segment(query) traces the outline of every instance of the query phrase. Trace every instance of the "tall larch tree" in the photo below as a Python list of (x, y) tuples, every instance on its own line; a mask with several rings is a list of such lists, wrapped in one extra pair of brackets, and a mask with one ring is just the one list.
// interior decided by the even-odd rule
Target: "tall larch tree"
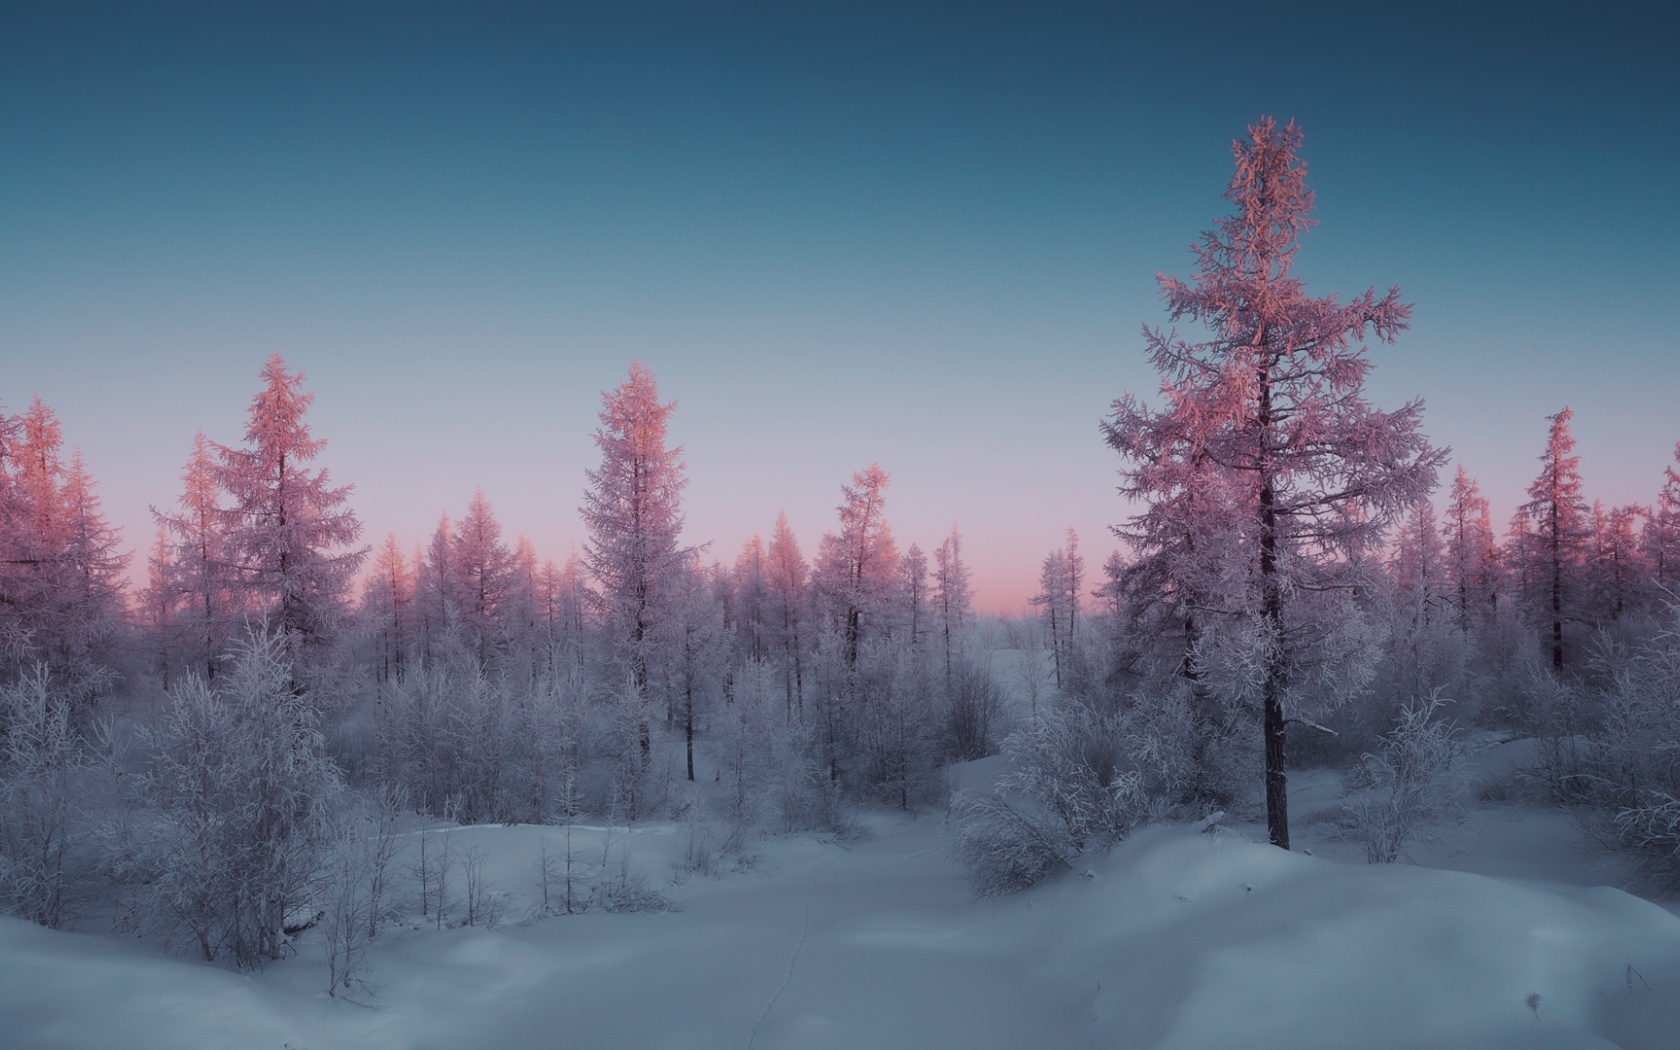
[(94, 483), (87, 472), (80, 449), (74, 451), (61, 493), (66, 535), (57, 592), (57, 643), (62, 664), (70, 668), (88, 669), (98, 662), (104, 646), (121, 630), (125, 611), (124, 581), (131, 554), (122, 550), (120, 532), (106, 521)]
[(502, 528), (480, 487), (470, 502), (466, 515), (457, 523), (452, 545), (463, 640), (481, 667), (487, 667), (504, 638), (504, 609), (513, 582), (514, 558), (502, 540)]
[(1680, 442), (1674, 448), (1675, 462), (1665, 468), (1663, 484), (1643, 530), (1642, 542), (1658, 597), (1672, 601), (1680, 598), (1680, 472), (1675, 469), (1680, 463)]
[[(1369, 332), (1385, 343), (1406, 327), (1409, 311), (1396, 288), (1379, 297), (1372, 289), (1343, 304), (1333, 297), (1312, 298), (1292, 271), (1300, 235), (1312, 225), (1313, 194), (1306, 184), (1299, 129), (1264, 118), (1231, 146), (1236, 168), (1225, 195), (1236, 209), (1192, 246), (1199, 270), (1190, 283), (1166, 275), (1158, 279), (1171, 319), (1205, 326), (1207, 341), (1190, 343), (1171, 331), (1144, 329), (1149, 358), (1162, 378), (1163, 409), (1149, 409), (1129, 394), (1116, 403), (1104, 429), (1107, 442), (1126, 459), (1121, 485), (1150, 501), (1156, 462), (1208, 469), (1235, 479), (1225, 490), (1235, 506), (1209, 515), (1235, 527), (1229, 538), (1246, 556), (1246, 584), (1228, 596), (1253, 634), (1262, 665), (1260, 688), (1269, 840), (1289, 848), (1285, 735), (1291, 705), (1305, 699), (1290, 692), (1300, 657), (1324, 627), (1307, 623), (1288, 604), (1301, 588), (1333, 588), (1350, 556), (1369, 548), (1394, 519), (1431, 488), (1444, 453), (1431, 449), (1420, 431), (1420, 400), (1387, 414), (1369, 405), (1361, 390), (1372, 365), (1362, 341)], [(1157, 489), (1161, 499), (1177, 498), (1185, 485)]]
[[(652, 637), (667, 609), (671, 580), (684, 568), (679, 539), (684, 522), (680, 499), (687, 482), (681, 447), (668, 447), (668, 422), (677, 402), (661, 403), (653, 373), (636, 361), (623, 385), (604, 393), (594, 441), (602, 456), (600, 466), (587, 472), (588, 485), (581, 512), (589, 537), (582, 558), (598, 588), (598, 597), (612, 655), (623, 668), (638, 700), (646, 700)], [(641, 740), (644, 753), (651, 747), (644, 713), (641, 723)]]
[(372, 635), (377, 655), (376, 676), (380, 682), (400, 680), (404, 675), (412, 641), (415, 589), (413, 569), (394, 533), (390, 533), (376, 553), (372, 569), (362, 596), (362, 607), (367, 627)]
[(1524, 558), (1530, 583), (1539, 600), (1538, 619), (1548, 624), (1552, 670), (1561, 671), (1565, 662), (1565, 625), (1577, 612), (1582, 564), (1589, 533), (1588, 509), (1583, 497), (1578, 456), (1574, 454), (1575, 443), (1568, 427), (1573, 413), (1567, 406), (1549, 418), (1550, 428), (1540, 474), (1528, 489), (1529, 500), (1521, 509), (1528, 524), (1529, 539)]
[(813, 583), (826, 600), (843, 638), (846, 667), (855, 670), (863, 638), (887, 609), (898, 577), (899, 554), (884, 515), (884, 492), (890, 476), (875, 463), (869, 467), (853, 474), (852, 484), (842, 486), (843, 501), (839, 506), (840, 532), (825, 534), (820, 542)]
[(182, 491), (173, 510), (163, 511), (152, 508), (153, 517), (167, 534), (171, 547), (167, 574), (179, 603), (178, 623), (183, 665), (211, 680), (216, 674), (221, 656), (227, 651), (236, 595), (234, 568), (227, 544), (227, 517), (221, 505), (222, 496), (213, 445), (200, 430), (195, 434), (191, 452), (181, 474)]
[(352, 486), (332, 486), (327, 469), (307, 467), (324, 450), (327, 441), (313, 437), (304, 417), (315, 396), (304, 389), (304, 374), (290, 371), (277, 352), (269, 357), (259, 373), (263, 385), (250, 405), (244, 448), (220, 448), (219, 481), (231, 498), (226, 539), (241, 585), (283, 638), (294, 661), (309, 648), (329, 641), (342, 612), (351, 580), (368, 551), (355, 546), (362, 526), (347, 503)]
[(933, 600), (938, 617), (947, 687), (951, 684), (954, 657), (960, 654), (967, 624), (971, 621), (973, 595), (969, 572), (961, 554), (961, 536), (957, 525), (953, 523), (951, 531), (935, 551), (935, 562)]
[(1445, 520), (1441, 526), (1445, 549), (1444, 583), (1454, 611), (1455, 619), (1462, 633), (1468, 634), (1479, 618), (1490, 613), (1497, 598), (1498, 563), (1489, 502), (1481, 496), (1479, 487), (1461, 464), (1457, 470), (1449, 495)]
[(791, 721), (796, 712), (803, 714), (803, 670), (801, 630), (808, 602), (807, 588), (810, 570), (784, 512), (779, 512), (767, 553), (767, 578), (774, 605), (777, 650), (780, 656), (784, 679), (787, 717)]

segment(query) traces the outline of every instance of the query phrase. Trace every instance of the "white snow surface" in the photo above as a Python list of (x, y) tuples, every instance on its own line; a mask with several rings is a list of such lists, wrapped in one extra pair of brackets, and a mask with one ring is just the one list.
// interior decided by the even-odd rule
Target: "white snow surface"
[[(369, 993), (358, 1003), (327, 998), (319, 945), (305, 932), (296, 957), (246, 975), (105, 935), (52, 932), (0, 918), (0, 1044), (10, 1048), (398, 1048), (518, 1047), (732, 1048), (1310, 1048), (1315, 1047), (1670, 1048), (1680, 1044), (1680, 917), (1619, 889), (1580, 884), (1609, 878), (1572, 850), (1572, 824), (1542, 809), (1494, 805), (1423, 861), (1457, 868), (1369, 865), (1304, 822), (1300, 836), (1316, 856), (1270, 848), (1249, 825), (1207, 833), (1181, 826), (1148, 828), (1088, 866), (1013, 898), (976, 902), (949, 856), (939, 815), (867, 814), (862, 838), (847, 845), (808, 836), (761, 839), (752, 862), (712, 877), (674, 878), (688, 834), (684, 826), (652, 824), (615, 832), (630, 863), (681, 910), (530, 918), (539, 895), (535, 866), (540, 841), (562, 849), (562, 829), (525, 826), (448, 829), (455, 850), (478, 846), (507, 913), (497, 929), (400, 926), (372, 946)], [(1329, 777), (1300, 776), (1294, 784), (1303, 817), (1334, 793)], [(600, 863), (603, 829), (573, 829), (578, 856)]]

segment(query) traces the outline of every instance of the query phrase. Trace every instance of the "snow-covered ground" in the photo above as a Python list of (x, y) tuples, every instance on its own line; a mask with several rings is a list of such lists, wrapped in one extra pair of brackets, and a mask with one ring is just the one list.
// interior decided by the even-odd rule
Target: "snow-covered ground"
[[(803, 835), (755, 842), (751, 861), (713, 876), (676, 877), (690, 837), (685, 825), (651, 824), (613, 832), (609, 875), (627, 865), (678, 905), (677, 910), (529, 918), (541, 897), (535, 862), (544, 839), (553, 854), (564, 848), (560, 828), (466, 827), (445, 831), (458, 855), (477, 846), (504, 913), (497, 928), (434, 928), (415, 917), (371, 948), (371, 993), (358, 1003), (327, 999), (319, 945), (303, 934), (297, 956), (252, 976), (159, 953), (154, 947), (98, 935), (53, 933), (11, 918), (0, 922), (0, 1044), (10, 1048), (349, 1047), (858, 1047), (1069, 1048), (1102, 1047), (1674, 1047), (1680, 1039), (1680, 919), (1657, 905), (1603, 885), (1618, 875), (1586, 852), (1570, 819), (1520, 802), (1478, 805), (1467, 828), (1417, 853), (1418, 865), (1371, 866), (1311, 813), (1339, 804), (1335, 776), (1308, 772), (1293, 779), (1299, 843), (1314, 855), (1266, 847), (1257, 828), (1151, 827), (1084, 869), (1012, 898), (976, 902), (946, 851), (939, 815), (866, 814), (858, 839), (843, 844)], [(607, 831), (573, 829), (576, 863), (599, 868)], [(1485, 777), (1519, 758), (1521, 743), (1478, 755)]]

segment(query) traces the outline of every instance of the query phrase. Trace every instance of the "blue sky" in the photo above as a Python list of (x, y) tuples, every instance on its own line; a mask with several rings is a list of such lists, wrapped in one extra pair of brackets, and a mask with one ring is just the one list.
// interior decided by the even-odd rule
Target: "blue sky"
[(974, 4), (805, 10), (809, 5), (483, 5), (466, 14), (440, 6), (12, 5), (0, 14), (0, 397), (14, 411), (37, 394), (57, 410), (131, 544), (150, 543), (146, 505), (171, 503), (194, 429), (234, 442), (263, 357), (276, 350), (311, 377), (315, 429), (376, 543), (389, 530), (412, 544), (482, 485), (506, 527), (558, 556), (583, 537), (576, 519), (599, 398), (639, 357), (679, 403), (671, 433), (688, 450), (690, 538), (727, 560), (784, 507), (809, 554), (833, 520), (841, 482), (874, 460), (893, 474), (888, 513), (901, 542), (931, 547), (958, 522), (987, 607), (1019, 608), (1044, 554), (1074, 525), (1095, 569), (1124, 513), (1096, 423), (1123, 390), (1154, 391), (1138, 330), (1163, 321), (1154, 274), (1190, 274), (1189, 243), (1223, 211), (1229, 142), (1262, 113), (1300, 122), (1319, 211), (1298, 263), (1315, 294), (1399, 284), (1415, 307), (1413, 331), (1373, 351), (1378, 404), (1427, 399), (1426, 430), (1482, 481), (1502, 526), (1535, 470), (1549, 412), (1572, 405), (1589, 497), (1649, 502), (1680, 433), (1680, 266), (1672, 189), (1680, 155), (1680, 34), (1640, 12), (1519, 6), (1201, 5), (1191, 15), (1126, 5)]

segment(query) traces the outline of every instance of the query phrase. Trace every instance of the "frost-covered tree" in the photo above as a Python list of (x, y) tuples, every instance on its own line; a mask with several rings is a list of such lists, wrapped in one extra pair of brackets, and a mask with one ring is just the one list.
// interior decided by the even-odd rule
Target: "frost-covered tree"
[(1635, 524), (1642, 517), (1648, 516), (1647, 509), (1634, 503), (1607, 508), (1595, 501), (1591, 521), (1590, 560), (1585, 574), (1591, 621), (1601, 626), (1617, 623), (1640, 606), (1643, 591), (1651, 575)]
[(1460, 464), (1453, 482), (1445, 519), (1441, 527), (1445, 546), (1444, 580), (1448, 596), (1452, 603), (1456, 620), (1461, 632), (1468, 633), (1478, 618), (1490, 613), (1496, 601), (1499, 570), (1488, 501), (1480, 495), (1479, 487)]
[(933, 600), (943, 654), (944, 669), (948, 686), (952, 677), (953, 657), (961, 653), (966, 629), (972, 618), (972, 592), (969, 571), (961, 556), (961, 537), (957, 525), (953, 524), (951, 531), (935, 551)]
[[(1241, 557), (1242, 575), (1221, 594), (1249, 654), (1262, 714), (1269, 839), (1288, 848), (1285, 735), (1291, 708), (1310, 700), (1298, 681), (1304, 659), (1341, 620), (1322, 597), (1352, 582), (1344, 571), (1402, 511), (1431, 488), (1443, 454), (1430, 448), (1420, 431), (1421, 401), (1384, 413), (1366, 402), (1362, 387), (1372, 365), (1362, 342), (1368, 332), (1386, 343), (1406, 327), (1409, 311), (1394, 288), (1379, 298), (1372, 289), (1346, 302), (1309, 296), (1292, 269), (1301, 234), (1312, 225), (1313, 198), (1299, 154), (1301, 131), (1264, 118), (1231, 147), (1236, 169), (1225, 196), (1236, 208), (1193, 246), (1199, 271), (1190, 283), (1164, 276), (1159, 281), (1171, 318), (1205, 326), (1207, 341), (1190, 343), (1172, 331), (1144, 330), (1149, 356), (1162, 378), (1163, 408), (1151, 409), (1128, 393), (1104, 425), (1106, 440), (1125, 460), (1121, 489), (1150, 504), (1210, 495), (1208, 503), (1172, 517), (1174, 530), (1194, 529), (1194, 515), (1205, 515), (1210, 538)], [(1131, 526), (1145, 541), (1140, 553), (1145, 559), (1174, 542), (1170, 529), (1155, 528), (1146, 511)], [(1194, 569), (1169, 562), (1162, 582), (1196, 576)]]
[(886, 617), (898, 579), (899, 554), (884, 514), (884, 492), (890, 476), (875, 463), (853, 475), (851, 484), (842, 486), (843, 501), (838, 507), (840, 531), (822, 536), (811, 583), (824, 602), (833, 623), (843, 639), (843, 651), (847, 668), (856, 667), (864, 638), (876, 631)]
[(494, 652), (503, 640), (505, 608), (513, 587), (514, 563), (512, 554), (501, 539), (501, 528), (481, 488), (476, 491), (465, 516), (457, 523), (453, 543), (453, 567), (463, 641), (476, 656), (481, 665), (488, 666)]
[(183, 489), (174, 509), (165, 512), (152, 508), (152, 515), (169, 538), (168, 570), (162, 574), (179, 602), (178, 628), (183, 665), (212, 680), (226, 647), (239, 596), (235, 588), (234, 567), (228, 545), (226, 516), (221, 506), (221, 491), (212, 443), (200, 431), (195, 434), (192, 449), (181, 476)]
[(390, 533), (376, 554), (372, 570), (362, 596), (362, 610), (367, 629), (372, 633), (377, 663), (376, 676), (381, 682), (402, 678), (414, 633), (413, 620), (415, 599), (413, 570), (394, 533)]
[(1414, 504), (1396, 538), (1392, 567), (1397, 602), (1415, 626), (1426, 626), (1438, 619), (1446, 599), (1445, 556), (1443, 540), (1433, 502), (1426, 495)]
[(802, 714), (804, 692), (801, 630), (808, 601), (807, 588), (810, 571), (784, 513), (779, 512), (767, 555), (767, 577), (774, 609), (776, 645), (784, 682), (787, 718), (791, 721), (797, 709)]
[(109, 643), (122, 628), (125, 609), (124, 578), (131, 555), (120, 549), (121, 534), (105, 520), (101, 503), (78, 448), (64, 477), (61, 499), (65, 523), (54, 604), (54, 632), (61, 665), (74, 669), (84, 669), (100, 662)]
[(1680, 594), (1680, 472), (1675, 469), (1680, 463), (1680, 442), (1674, 449), (1675, 463), (1666, 467), (1662, 486), (1643, 531), (1642, 540), (1653, 583), (1661, 595), (1672, 597)]
[(1568, 426), (1573, 414), (1567, 406), (1552, 416), (1546, 450), (1541, 454), (1542, 471), (1528, 489), (1529, 500), (1521, 509), (1528, 527), (1523, 549), (1518, 553), (1537, 605), (1536, 618), (1549, 625), (1551, 662), (1554, 672), (1561, 671), (1565, 661), (1565, 623), (1577, 615), (1581, 596), (1581, 569), (1589, 533), (1588, 509), (1583, 498), (1578, 456), (1574, 454), (1575, 443)]
[[(683, 568), (679, 539), (684, 522), (680, 499), (687, 482), (681, 447), (668, 447), (668, 422), (677, 402), (661, 403), (653, 374), (639, 363), (632, 363), (627, 381), (604, 394), (594, 441), (602, 456), (600, 467), (587, 471), (588, 485), (581, 510), (589, 538), (582, 557), (596, 584), (611, 655), (628, 676), (633, 694), (645, 700), (648, 687), (651, 637), (667, 611), (670, 580)], [(644, 718), (641, 735), (644, 752), (650, 745)]]
[(1030, 599), (1031, 604), (1039, 608), (1050, 640), (1057, 688), (1062, 688), (1066, 677), (1071, 673), (1082, 597), (1084, 562), (1079, 552), (1076, 531), (1068, 528), (1065, 546), (1050, 552), (1041, 564), (1040, 591)]
[(54, 412), (37, 397), (20, 417), (0, 417), (0, 679), (22, 672), (36, 662), (45, 662), (78, 705), (85, 705), (108, 683), (106, 644), (121, 626), (124, 609), (123, 578), (129, 556), (119, 552), (120, 535), (106, 521), (93, 483), (78, 450), (67, 466), (62, 457), (62, 428)]
[(761, 536), (755, 534), (743, 547), (735, 562), (733, 580), (737, 606), (735, 618), (738, 651), (745, 661), (762, 661), (768, 658), (772, 620), (771, 597), (767, 566), (767, 552)]
[(353, 546), (361, 535), (361, 524), (346, 503), (352, 486), (331, 486), (327, 469), (309, 469), (326, 445), (325, 440), (313, 437), (304, 417), (315, 396), (303, 390), (304, 374), (288, 370), (279, 353), (270, 356), (259, 373), (263, 386), (250, 405), (244, 448), (221, 447), (218, 480), (232, 501), (227, 513), (226, 543), (241, 586), (298, 658), (308, 647), (329, 641), (345, 605), (348, 587), (367, 551)]
[(928, 560), (918, 544), (912, 543), (900, 560), (898, 592), (901, 605), (901, 616), (906, 641), (911, 652), (918, 657), (923, 653), (929, 631), (929, 605)]

